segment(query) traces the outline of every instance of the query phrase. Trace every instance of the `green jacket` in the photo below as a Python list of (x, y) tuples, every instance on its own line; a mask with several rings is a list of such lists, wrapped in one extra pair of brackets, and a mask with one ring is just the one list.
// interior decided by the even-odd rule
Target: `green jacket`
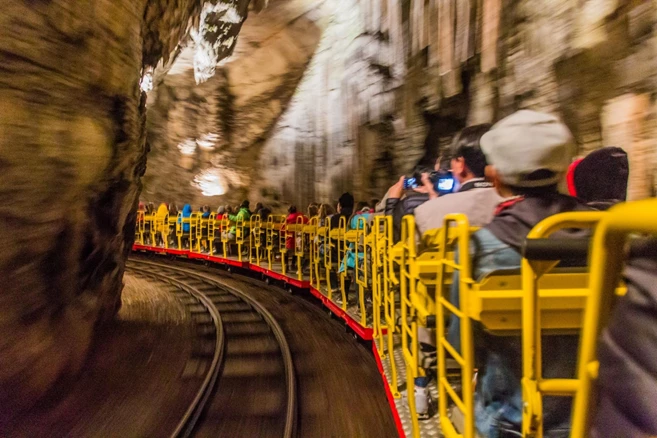
[[(229, 220), (236, 223), (240, 220), (244, 221), (243, 222), (245, 227), (249, 227), (249, 221), (251, 216), (251, 212), (246, 208), (242, 207), (236, 215), (228, 215)], [(234, 224), (229, 231), (232, 235), (236, 233), (236, 228)]]

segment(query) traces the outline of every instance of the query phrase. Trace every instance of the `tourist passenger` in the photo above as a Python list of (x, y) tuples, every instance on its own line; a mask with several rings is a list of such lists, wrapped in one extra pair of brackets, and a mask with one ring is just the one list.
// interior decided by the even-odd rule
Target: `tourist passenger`
[(337, 213), (331, 216), (330, 223), (330, 228), (339, 228), (340, 218), (344, 217), (347, 222), (353, 213), (354, 203), (354, 199), (352, 195), (348, 192), (341, 195), (337, 204)]
[(390, 187), (386, 195), (385, 214), (393, 217), (393, 241), (398, 242), (401, 238), (401, 225), (403, 216), (413, 213), (416, 208), (429, 200), (429, 195), (420, 191), (405, 191), (404, 186), (404, 181), (406, 177), (402, 175), (397, 183)]
[(241, 204), (236, 214), (228, 214), (228, 219), (233, 223), (228, 231), (226, 236), (228, 240), (235, 240), (236, 236), (236, 226), (239, 221), (243, 226), (247, 226), (251, 215), (249, 208), (249, 204), (250, 204), (248, 200), (244, 200)]
[(619, 300), (617, 306), (613, 311), (608, 325), (603, 332), (598, 351), (599, 366), (598, 390), (598, 406), (592, 406), (597, 411), (593, 421), (591, 436), (595, 438), (614, 437), (640, 437), (657, 436), (657, 347), (657, 238), (639, 240), (631, 246), (629, 261), (623, 277), (627, 286), (627, 294)]
[(219, 221), (223, 219), (226, 212), (226, 207), (224, 206), (219, 206), (215, 217), (217, 221)]
[(319, 214), (319, 226), (328, 226), (330, 221), (330, 217), (334, 214), (334, 209), (328, 204), (324, 204), (324, 203), (320, 205), (318, 216)]
[(597, 210), (606, 210), (617, 203), (626, 201), (629, 173), (629, 166), (627, 154), (623, 149), (616, 147), (606, 147), (592, 152), (584, 158), (571, 163), (567, 176), (568, 188), (570, 194), (585, 202), (591, 207)]
[[(490, 125), (484, 124), (465, 128), (455, 137), (450, 148), (450, 168), (458, 186), (456, 193), (440, 196), (426, 173), (422, 175), (423, 190), (429, 194), (430, 200), (418, 206), (414, 212), (417, 229), (420, 235), (431, 229), (442, 228), (444, 217), (448, 214), (461, 213), (467, 216), (471, 226), (482, 226), (491, 222), (496, 207), (504, 198), (498, 195), (492, 183), (485, 180), (486, 158), (480, 147), (481, 137), (490, 129)], [(436, 362), (435, 335), (434, 331), (420, 327), (418, 332), (423, 368), (434, 369)], [(423, 419), (428, 418), (429, 404), (427, 386), (429, 382), (426, 377), (418, 377), (416, 381), (416, 403), (418, 414)]]
[(309, 219), (318, 216), (318, 214), (319, 208), (317, 204), (313, 203), (310, 203), (308, 207), (308, 217)]
[[(350, 193), (346, 192), (340, 196), (337, 206), (337, 213), (331, 216), (329, 221), (331, 230), (339, 228), (341, 218), (345, 218), (347, 222), (353, 213), (354, 203), (354, 198)], [(337, 275), (335, 271), (330, 271), (330, 287), (334, 293), (339, 291), (338, 280)], [(331, 259), (333, 264), (336, 265), (340, 262), (337, 249), (338, 247), (338, 243), (334, 238), (331, 243), (334, 249), (331, 253)], [(350, 281), (345, 281), (345, 287), (348, 292), (349, 289)]]
[(201, 209), (202, 215), (200, 216), (204, 219), (207, 219), (211, 216), (210, 207), (206, 205), (204, 205)]
[(270, 208), (265, 206), (263, 206), (258, 210), (255, 212), (260, 216), (261, 220), (262, 224), (263, 223), (267, 222), (269, 217), (272, 213)]
[(481, 124), (465, 128), (455, 137), (451, 147), (451, 171), (458, 187), (455, 193), (439, 196), (427, 174), (423, 174), (423, 187), (429, 195), (430, 200), (417, 207), (414, 212), (418, 233), (423, 234), (428, 230), (442, 227), (444, 216), (448, 214), (461, 213), (466, 215), (471, 226), (482, 226), (488, 224), (492, 219), (496, 207), (503, 199), (495, 190), (492, 183), (485, 180), (486, 157), (481, 149), (480, 142), (481, 138), (491, 127), (487, 124)]
[(189, 220), (185, 221), (182, 220), (185, 219), (189, 219), (191, 216), (192, 212), (192, 208), (190, 204), (185, 204), (183, 207), (181, 218), (178, 218), (178, 223), (182, 223), (182, 226), (183, 232), (188, 233), (190, 230), (190, 224)]
[(371, 210), (368, 204), (363, 201), (359, 201), (356, 208), (356, 211), (349, 221), (348, 226), (350, 229), (354, 230), (358, 228), (358, 221), (360, 217), (364, 218), (367, 224), (371, 215)]
[[(286, 231), (286, 242), (287, 258), (292, 260), (288, 264), (291, 270), (295, 269), (296, 263), (295, 251), (298, 245), (297, 238), (302, 239), (302, 234), (297, 235), (294, 231)], [(297, 211), (297, 206), (291, 205), (288, 209), (288, 215), (286, 218), (286, 225), (306, 224), (308, 220), (303, 214)]]
[[(473, 263), (473, 276), (475, 280), (494, 270), (520, 268), (520, 248), (530, 230), (543, 219), (562, 212), (588, 210), (587, 206), (575, 198), (557, 193), (557, 184), (565, 174), (574, 154), (574, 147), (569, 129), (554, 116), (523, 109), (499, 122), (481, 138), (481, 146), (491, 167), (487, 171), (501, 197), (510, 198), (497, 208), (494, 219), (489, 224), (472, 235), (470, 250)], [(474, 340), (485, 349), (484, 357), (477, 357), (481, 377), (478, 382), (475, 400), (476, 424), (479, 433), (488, 437), (496, 437), (503, 433), (519, 434), (522, 419), (521, 362), (521, 343), (517, 337), (500, 337), (483, 333)], [(560, 377), (565, 378), (574, 372), (574, 359), (577, 355), (577, 338), (570, 336), (548, 336), (543, 339), (544, 354), (543, 375), (548, 378)], [(568, 436), (571, 399), (547, 397), (543, 400), (545, 437)], [(450, 343), (460, 351), (460, 330), (458, 318), (453, 317), (449, 329)], [(459, 272), (455, 271), (450, 300), (458, 306)], [(573, 235), (576, 231), (562, 231), (562, 236)]]

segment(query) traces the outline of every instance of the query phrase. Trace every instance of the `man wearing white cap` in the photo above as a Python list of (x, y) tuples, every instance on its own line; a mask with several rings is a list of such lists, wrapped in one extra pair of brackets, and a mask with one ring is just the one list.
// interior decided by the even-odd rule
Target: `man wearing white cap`
[[(494, 270), (520, 268), (520, 248), (530, 230), (543, 219), (562, 212), (589, 210), (587, 206), (575, 198), (558, 193), (557, 186), (571, 163), (575, 150), (571, 134), (567, 127), (552, 115), (522, 109), (499, 122), (481, 138), (481, 147), (489, 164), (487, 175), (493, 182), (500, 196), (508, 199), (499, 205), (492, 222), (472, 235), (470, 252), (473, 262), (473, 278), (477, 279)], [(520, 385), (521, 367), (521, 344), (516, 337), (500, 337), (482, 334), (475, 341), (486, 349), (485, 358), (477, 358), (483, 365), (475, 402), (477, 430), (486, 437), (519, 436), (522, 417), (522, 393)], [(561, 360), (576, 357), (577, 338), (552, 336), (543, 341), (545, 351), (559, 350), (559, 354), (544, 354), (549, 362), (544, 365), (544, 375), (574, 372), (574, 364), (568, 364)], [(544, 400), (544, 429), (546, 437), (569, 436), (570, 400), (563, 398)], [(460, 348), (460, 330), (457, 317), (450, 320), (449, 337), (453, 347)], [(450, 300), (458, 306), (458, 273), (456, 273)]]

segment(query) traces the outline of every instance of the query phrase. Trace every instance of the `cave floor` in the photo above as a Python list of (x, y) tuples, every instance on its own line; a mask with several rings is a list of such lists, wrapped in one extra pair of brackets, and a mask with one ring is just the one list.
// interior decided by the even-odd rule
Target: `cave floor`
[(77, 436), (92, 437), (144, 437), (169, 436), (198, 389), (198, 380), (180, 378), (191, 351), (193, 332), (192, 321), (183, 304), (160, 284), (126, 274), (122, 308), (116, 320), (101, 330), (83, 370), (77, 379), (62, 383), (68, 391), (50, 395), (47, 400), (0, 429), (0, 436), (7, 437), (47, 436), (52, 437)]

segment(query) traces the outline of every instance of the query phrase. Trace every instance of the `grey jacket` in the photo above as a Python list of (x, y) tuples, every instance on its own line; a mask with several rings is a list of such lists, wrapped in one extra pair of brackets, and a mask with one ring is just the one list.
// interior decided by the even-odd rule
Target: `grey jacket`
[(494, 188), (474, 188), (467, 191), (454, 193), (449, 195), (442, 196), (427, 202), (415, 209), (415, 216), (418, 233), (422, 234), (431, 229), (442, 228), (443, 224), (443, 219), (445, 215), (458, 213), (465, 214), (469, 220), (471, 226), (483, 226), (489, 223), (493, 218), (496, 206), (504, 200), (497, 192)]

